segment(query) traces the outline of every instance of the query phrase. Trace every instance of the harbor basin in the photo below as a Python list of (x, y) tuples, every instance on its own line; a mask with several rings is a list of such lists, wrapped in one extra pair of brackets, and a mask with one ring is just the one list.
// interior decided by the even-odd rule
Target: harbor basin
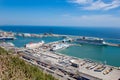
[(105, 46), (92, 45), (88, 44), (83, 44), (80, 46), (72, 46), (68, 48), (64, 49), (57, 50), (58, 53), (59, 51), (59, 53), (71, 56), (75, 56), (74, 57), (85, 59), (84, 58), (90, 59), (94, 61), (101, 62), (99, 63), (104, 63), (108, 65), (119, 67), (120, 67), (120, 61), (119, 63), (120, 59), (120, 47)]

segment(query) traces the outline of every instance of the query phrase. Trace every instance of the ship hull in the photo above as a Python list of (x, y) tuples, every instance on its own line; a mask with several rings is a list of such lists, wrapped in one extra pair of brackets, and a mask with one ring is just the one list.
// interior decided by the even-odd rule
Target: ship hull
[(98, 45), (105, 45), (107, 44), (100, 43), (90, 42), (80, 41), (76, 41), (77, 43), (86, 44)]
[(9, 40), (14, 40), (14, 37), (0, 37), (0, 40), (4, 41)]
[(80, 39), (75, 41), (78, 43), (88, 44), (99, 45), (106, 45), (104, 41), (102, 40), (86, 40)]

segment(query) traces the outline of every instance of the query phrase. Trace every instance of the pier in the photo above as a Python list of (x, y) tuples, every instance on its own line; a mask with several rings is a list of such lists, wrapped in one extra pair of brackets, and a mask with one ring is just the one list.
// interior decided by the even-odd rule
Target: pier
[(108, 43), (106, 42), (107, 45), (110, 46), (120, 47), (120, 44)]

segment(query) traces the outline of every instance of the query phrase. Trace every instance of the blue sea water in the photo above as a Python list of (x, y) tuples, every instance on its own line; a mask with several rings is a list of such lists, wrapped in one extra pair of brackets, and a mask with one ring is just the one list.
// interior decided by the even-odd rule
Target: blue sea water
[(109, 27), (69, 27), (61, 26), (63, 27), (57, 26), (59, 27), (55, 26), (54, 27), (52, 26), (0, 26), (0, 29), (7, 31), (19, 32), (30, 33), (41, 33), (50, 32), (58, 34), (62, 34), (75, 35), (88, 36), (99, 37), (103, 38), (107, 38), (110, 39), (108, 38), (115, 39), (120, 39), (120, 28), (118, 27), (119, 28)]
[[(105, 40), (105, 41), (109, 42), (116, 43), (120, 44), (120, 28), (108, 27), (110, 28), (105, 27), (107, 28), (101, 27), (66, 27), (62, 26), (64, 27), (57, 26), (59, 27), (55, 26), (54, 27), (52, 26), (1, 26), (0, 29), (1, 30), (16, 32), (31, 33), (38, 33), (36, 34), (48, 32), (53, 33), (60, 34), (75, 35), (84, 36), (88, 36), (104, 38)], [(57, 51), (59, 52), (63, 54), (64, 54), (80, 58), (89, 58), (96, 61), (100, 61), (102, 62), (106, 61), (107, 63), (107, 64), (115, 66), (120, 66), (120, 47), (101, 46), (99, 46), (83, 44), (82, 46), (73, 46), (67, 49)], [(50, 38), (52, 37), (44, 38), (25, 38), (17, 37), (18, 39), (12, 42), (17, 46), (20, 47), (29, 42), (37, 42), (43, 40), (47, 43), (50, 42), (60, 40), (63, 38)]]
[(49, 37), (37, 38), (29, 37), (31, 38), (27, 37), (25, 38), (23, 37), (15, 37), (18, 39), (16, 39), (12, 41), (11, 41), (15, 46), (20, 47), (24, 47), (26, 43), (27, 44), (33, 42), (33, 43), (43, 41), (46, 43), (53, 42), (54, 41), (63, 40), (63, 37)]
[(54, 27), (50, 26), (0, 26), (0, 29), (8, 31), (18, 32), (33, 33), (41, 33), (50, 32), (60, 34), (76, 35), (89, 36), (91, 36), (104, 38), (119, 39), (120, 39), (120, 28), (108, 27), (103, 28), (105, 27), (67, 27), (61, 26), (63, 27), (57, 26), (59, 27), (55, 26)]
[(72, 46), (66, 49), (59, 50), (56, 52), (62, 53), (67, 55), (76, 57), (86, 59), (84, 58), (92, 59), (94, 61), (101, 62), (102, 63), (107, 62), (108, 65), (116, 66), (120, 67), (120, 48), (118, 47), (104, 46), (91, 45), (87, 44), (83, 44), (82, 46)]

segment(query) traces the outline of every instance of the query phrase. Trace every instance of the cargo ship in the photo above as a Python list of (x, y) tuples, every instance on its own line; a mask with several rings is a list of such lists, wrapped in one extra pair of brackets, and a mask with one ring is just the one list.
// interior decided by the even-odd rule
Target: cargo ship
[(97, 45), (106, 45), (106, 42), (101, 38), (88, 37), (79, 37), (81, 38), (77, 38), (76, 41), (76, 42), (80, 43), (84, 43)]

